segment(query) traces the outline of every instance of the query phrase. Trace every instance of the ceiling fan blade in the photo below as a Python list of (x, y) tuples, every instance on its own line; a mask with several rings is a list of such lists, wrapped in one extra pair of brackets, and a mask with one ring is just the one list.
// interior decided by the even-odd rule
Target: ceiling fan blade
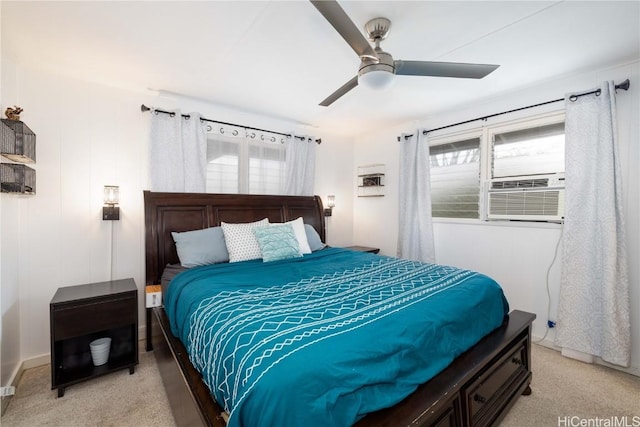
[(319, 104), (321, 106), (328, 106), (344, 95), (349, 91), (354, 88), (358, 85), (358, 76), (355, 76)]
[(337, 2), (333, 0), (309, 0), (325, 18), (338, 32), (357, 54), (361, 57), (369, 57), (377, 60), (377, 55), (367, 40)]
[(394, 62), (396, 75), (405, 75), (424, 76), (443, 77), (464, 78), (479, 79), (484, 77), (492, 72), (500, 66), (498, 65), (461, 63), (443, 62), (417, 61), (408, 61), (396, 60)]

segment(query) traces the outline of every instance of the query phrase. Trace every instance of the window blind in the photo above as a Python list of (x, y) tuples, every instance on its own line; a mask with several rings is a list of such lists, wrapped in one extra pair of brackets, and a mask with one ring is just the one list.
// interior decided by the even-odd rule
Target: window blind
[(492, 137), (493, 144), (492, 157), (492, 177), (495, 178), (564, 172), (564, 122), (501, 133), (495, 133)]
[(464, 218), (479, 218), (480, 170), (480, 138), (473, 138), (429, 147), (430, 149), (432, 217)]

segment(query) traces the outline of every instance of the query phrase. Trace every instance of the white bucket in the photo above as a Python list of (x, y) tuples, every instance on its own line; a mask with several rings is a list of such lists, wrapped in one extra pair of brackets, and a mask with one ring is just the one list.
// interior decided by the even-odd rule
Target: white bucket
[(96, 339), (90, 343), (90, 348), (93, 362), (94, 366), (100, 366), (106, 363), (108, 360), (110, 350), (111, 338), (106, 337), (104, 338)]

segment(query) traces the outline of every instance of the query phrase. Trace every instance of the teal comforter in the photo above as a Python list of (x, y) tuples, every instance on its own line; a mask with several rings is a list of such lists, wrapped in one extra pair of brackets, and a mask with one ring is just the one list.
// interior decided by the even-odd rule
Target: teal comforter
[(503, 322), (509, 307), (501, 289), (492, 279), (478, 273), (439, 265), (427, 264), (334, 248), (329, 248), (292, 260), (264, 263), (259, 260), (194, 268), (178, 275), (171, 283), (165, 296), (165, 308), (174, 334), (184, 343), (193, 364), (201, 373), (213, 396), (230, 415), (229, 427), (349, 426), (370, 412), (396, 404), (451, 363), (458, 356)]

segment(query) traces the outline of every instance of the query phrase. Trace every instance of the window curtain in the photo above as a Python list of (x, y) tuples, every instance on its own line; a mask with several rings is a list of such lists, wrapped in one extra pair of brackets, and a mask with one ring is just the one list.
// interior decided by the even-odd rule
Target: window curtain
[(228, 125), (214, 126), (209, 132), (207, 138), (207, 178), (206, 191), (212, 193), (273, 194), (284, 194), (285, 189), (286, 147), (285, 143), (286, 137), (264, 131), (258, 132)]
[(285, 176), (287, 163), (285, 142), (286, 138), (266, 133), (262, 133), (258, 136), (254, 134), (247, 135), (248, 165), (248, 192), (251, 194), (283, 194), (285, 190), (286, 180)]
[(621, 174), (617, 142), (615, 91), (614, 82), (606, 82), (599, 88), (602, 94), (581, 96), (572, 101), (569, 93), (565, 99), (566, 107), (565, 142), (566, 178), (565, 221), (563, 232), (560, 293), (557, 326), (556, 345), (563, 347), (563, 354), (586, 361), (596, 356), (607, 362), (622, 366), (629, 366), (631, 349), (629, 288), (625, 228), (622, 200)]
[(289, 195), (306, 196), (314, 196), (315, 167), (316, 151), (317, 144), (314, 137), (308, 136), (302, 136), (303, 140), (293, 135), (286, 139), (286, 160), (285, 183), (285, 194)]
[(179, 109), (169, 114), (155, 112), (151, 113), (150, 170), (150, 187), (151, 191), (176, 192), (204, 192), (206, 181), (206, 128), (201, 121), (199, 113), (189, 113), (188, 118), (182, 117)]
[[(224, 129), (220, 128), (224, 132), (209, 132), (207, 139), (207, 155), (206, 192), (211, 193), (240, 193), (241, 185), (240, 160), (243, 150), (244, 134), (244, 130), (226, 133)], [(242, 192), (246, 192), (245, 188)]]
[(399, 197), (399, 228), (397, 256), (402, 258), (424, 262), (435, 263), (431, 202), (430, 177), (429, 144), (427, 136), (422, 135), (422, 131), (417, 130), (411, 135), (403, 134), (400, 138), (401, 149), (400, 156)]

